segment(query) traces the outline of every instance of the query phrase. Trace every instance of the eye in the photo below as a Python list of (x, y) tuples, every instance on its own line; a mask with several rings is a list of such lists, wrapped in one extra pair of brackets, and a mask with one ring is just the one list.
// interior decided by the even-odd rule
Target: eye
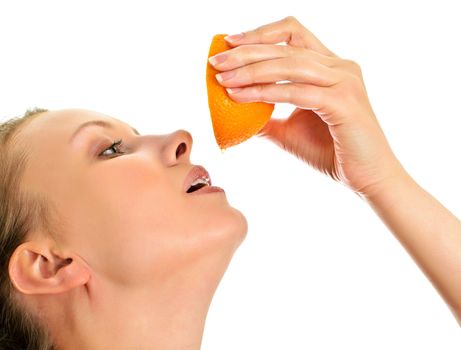
[(122, 145), (122, 139), (117, 140), (119, 141), (114, 141), (111, 145), (111, 146), (103, 150), (104, 151), (100, 153), (99, 156), (110, 156), (111, 154), (104, 154), (106, 151), (114, 149), (115, 151), (116, 152), (112, 154), (124, 154), (126, 152), (120, 151), (119, 146)]

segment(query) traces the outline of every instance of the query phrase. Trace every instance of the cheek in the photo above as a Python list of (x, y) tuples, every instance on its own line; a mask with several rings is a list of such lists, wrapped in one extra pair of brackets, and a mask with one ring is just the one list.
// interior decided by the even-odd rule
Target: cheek
[(84, 188), (77, 203), (73, 203), (74, 221), (76, 225), (74, 234), (82, 251), (95, 271), (121, 283), (127, 282), (126, 278), (136, 278), (136, 273), (163, 247), (160, 238), (164, 239), (166, 233), (171, 231), (174, 226), (172, 219), (180, 198), (165, 173), (153, 168), (152, 161), (150, 165), (138, 162), (123, 162), (113, 159), (113, 164), (101, 166), (97, 169), (92, 169), (88, 177), (80, 180), (81, 184), (79, 188)]

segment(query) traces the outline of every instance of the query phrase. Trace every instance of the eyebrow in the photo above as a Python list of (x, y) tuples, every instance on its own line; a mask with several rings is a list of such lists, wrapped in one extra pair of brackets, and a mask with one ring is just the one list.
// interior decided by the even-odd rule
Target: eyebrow
[[(109, 122), (102, 120), (91, 120), (81, 124), (73, 133), (70, 138), (69, 142), (73, 140), (82, 130), (90, 126), (94, 125), (111, 129), (116, 129), (115, 125)], [(137, 135), (139, 136), (140, 134), (135, 128), (131, 127), (132, 131)]]

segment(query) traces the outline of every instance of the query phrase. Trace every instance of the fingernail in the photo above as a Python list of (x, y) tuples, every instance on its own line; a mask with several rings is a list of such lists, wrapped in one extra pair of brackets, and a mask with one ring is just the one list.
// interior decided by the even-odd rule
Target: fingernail
[(216, 78), (220, 83), (231, 78), (236, 75), (236, 70), (231, 70), (233, 71), (228, 71), (216, 74)]
[(242, 88), (234, 87), (236, 88), (226, 88), (226, 91), (231, 94), (234, 93), (238, 92), (242, 90)]
[(243, 31), (242, 33), (232, 35), (228, 35), (224, 37), (225, 40), (231, 43), (241, 39), (241, 37), (242, 39), (244, 35)]
[(212, 64), (214, 66), (225, 61), (227, 59), (227, 55), (225, 54), (217, 54), (217, 55), (210, 57), (209, 60), (210, 64)]

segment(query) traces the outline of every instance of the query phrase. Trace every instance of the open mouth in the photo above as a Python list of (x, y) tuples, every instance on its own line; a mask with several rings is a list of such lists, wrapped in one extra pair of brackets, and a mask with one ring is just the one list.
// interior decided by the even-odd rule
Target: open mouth
[(199, 178), (194, 181), (186, 192), (189, 193), (196, 191), (205, 186), (210, 186), (209, 180), (208, 182), (207, 179)]
[(206, 169), (203, 166), (197, 165), (192, 167), (188, 173), (184, 181), (183, 190), (187, 193), (191, 193), (196, 191), (203, 187), (212, 185), (210, 176)]

